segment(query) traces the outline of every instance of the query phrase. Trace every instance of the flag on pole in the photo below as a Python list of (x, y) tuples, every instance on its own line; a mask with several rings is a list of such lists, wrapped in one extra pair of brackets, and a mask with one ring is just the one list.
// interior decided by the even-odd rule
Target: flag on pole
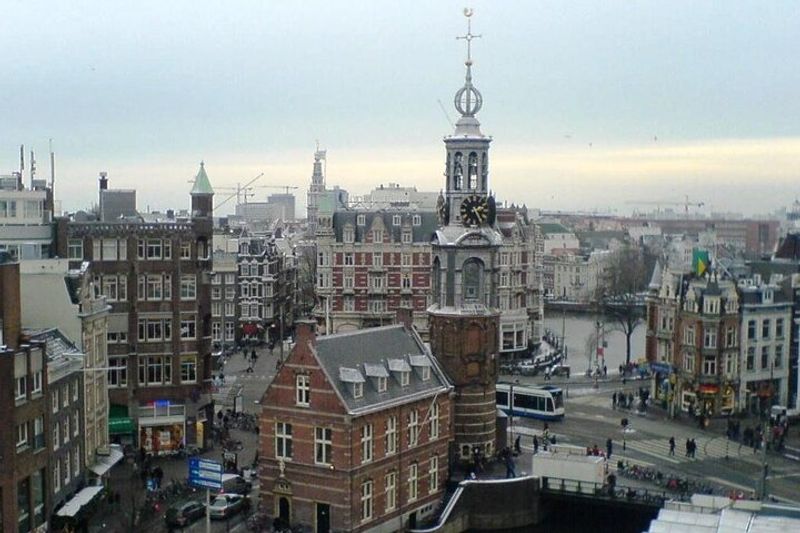
[(692, 269), (695, 274), (699, 276), (703, 275), (708, 269), (710, 263), (709, 252), (706, 250), (702, 250), (695, 248), (693, 252)]

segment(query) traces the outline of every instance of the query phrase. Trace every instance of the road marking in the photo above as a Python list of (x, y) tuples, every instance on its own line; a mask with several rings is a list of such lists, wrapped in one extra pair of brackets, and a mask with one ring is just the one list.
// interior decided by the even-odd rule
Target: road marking
[(753, 487), (750, 487), (742, 485), (726, 480), (717, 477), (709, 476), (705, 476), (706, 479), (715, 483), (739, 489), (745, 491), (753, 491)]
[(666, 461), (675, 464), (680, 464), (682, 461), (665, 455), (647, 450), (637, 446), (635, 446), (632, 444), (639, 441), (630, 441), (626, 443), (628, 449), (632, 449), (640, 453), (654, 457), (658, 458), (661, 461)]

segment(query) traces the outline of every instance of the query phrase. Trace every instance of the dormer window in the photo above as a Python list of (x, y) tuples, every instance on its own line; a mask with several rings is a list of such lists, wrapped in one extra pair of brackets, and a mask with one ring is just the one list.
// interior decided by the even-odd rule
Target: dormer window
[(407, 371), (402, 371), (404, 372), (400, 372), (400, 382), (401, 386), (405, 387), (409, 385), (410, 378), (409, 374), (411, 373)]
[(397, 358), (399, 359), (389, 359), (387, 362), (390, 371), (394, 373), (400, 384), (400, 385), (404, 387), (409, 385), (411, 368), (408, 362), (404, 359)]
[(410, 355), (409, 358), (410, 365), (418, 372), (421, 380), (424, 381), (429, 381), (431, 374), (431, 363), (429, 359), (426, 355)]
[(379, 377), (378, 380), (378, 384), (377, 388), (379, 393), (386, 392), (387, 388), (387, 381), (388, 381), (386, 377)]
[(428, 381), (430, 378), (430, 367), (425, 366), (427, 367), (422, 367), (422, 381)]
[(360, 371), (354, 368), (339, 367), (339, 377), (342, 382), (350, 384), (352, 393), (354, 398), (363, 398), (363, 385), (365, 380)]
[(399, 215), (393, 215), (393, 217), (392, 222), (393, 226), (400, 226), (401, 224), (401, 216)]
[(364, 214), (361, 214), (357, 215), (357, 225), (360, 226), (365, 226), (366, 224), (366, 218)]

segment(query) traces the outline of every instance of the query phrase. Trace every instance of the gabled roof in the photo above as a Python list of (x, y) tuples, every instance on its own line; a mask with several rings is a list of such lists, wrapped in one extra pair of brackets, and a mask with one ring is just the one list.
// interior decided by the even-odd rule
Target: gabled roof
[(192, 195), (213, 195), (214, 193), (213, 188), (212, 188), (208, 177), (204, 168), (204, 162), (201, 161), (200, 165), (200, 169), (194, 181), (194, 185), (190, 193)]
[[(317, 337), (315, 351), (317, 360), (350, 414), (358, 414), (383, 406), (405, 403), (416, 399), (448, 390), (451, 385), (417, 335), (400, 324)], [(378, 393), (376, 379), (364, 379), (364, 375), (370, 378), (393, 377), (392, 372), (409, 371), (409, 385), (402, 387), (399, 379), (387, 379), (387, 391)], [(424, 364), (423, 359), (432, 367), (429, 380), (423, 381), (420, 375), (411, 372), (410, 357), (418, 364)], [(353, 398), (352, 382), (365, 382), (361, 398)]]

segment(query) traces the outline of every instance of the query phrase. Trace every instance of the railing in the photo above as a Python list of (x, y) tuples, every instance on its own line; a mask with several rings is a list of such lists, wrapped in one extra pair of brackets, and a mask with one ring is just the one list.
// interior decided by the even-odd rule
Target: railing
[(660, 506), (673, 497), (665, 491), (655, 491), (642, 488), (616, 484), (613, 486), (602, 483), (548, 477), (542, 477), (541, 482), (542, 492), (570, 494), (597, 499), (602, 499), (618, 501), (625, 501), (638, 504)]

